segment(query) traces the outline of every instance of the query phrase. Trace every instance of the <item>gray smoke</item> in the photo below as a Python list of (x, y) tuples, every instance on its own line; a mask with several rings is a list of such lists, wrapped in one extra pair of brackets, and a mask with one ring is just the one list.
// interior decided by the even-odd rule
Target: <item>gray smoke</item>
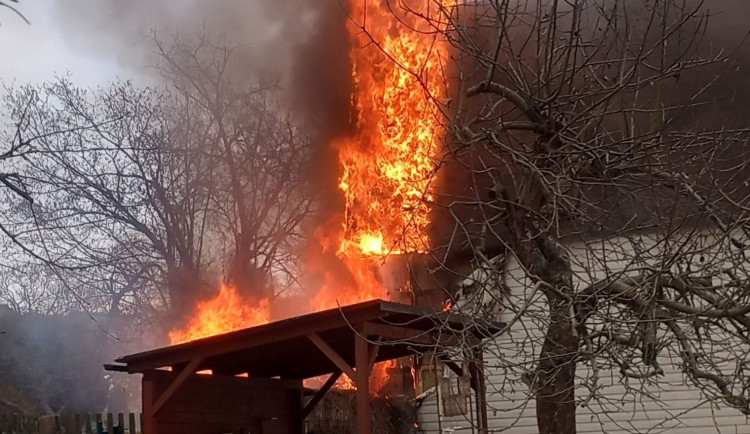
[(310, 163), (311, 179), (321, 183), (320, 188), (335, 188), (337, 175), (336, 157), (329, 148), (330, 138), (348, 132), (350, 115), (351, 71), (349, 64), (349, 40), (345, 25), (347, 19), (342, 0), (318, 0), (314, 1), (292, 0), (211, 0), (143, 0), (125, 1), (72, 0), (55, 4), (61, 31), (74, 47), (107, 56), (116, 56), (122, 66), (158, 80), (158, 74), (154, 66), (158, 64), (153, 36), (168, 45), (178, 40), (189, 44), (202, 37), (216, 45), (237, 48), (228, 73), (234, 78), (246, 77), (260, 83), (271, 81), (281, 86), (285, 103), (315, 138), (317, 145), (316, 160)]
[(72, 0), (54, 3), (60, 29), (66, 40), (75, 48), (107, 56), (115, 56), (123, 67), (142, 73), (154, 73), (149, 67), (155, 65), (153, 36), (168, 43), (175, 37), (189, 43), (203, 37), (213, 44), (236, 48), (243, 61), (234, 63), (232, 74), (238, 76), (256, 74), (274, 76), (288, 82), (291, 71), (295, 68), (301, 45), (311, 49), (307, 42), (319, 35), (321, 20), (330, 15), (331, 10), (342, 9), (336, 0), (310, 2), (297, 0), (266, 1), (258, 0), (241, 1), (231, 0), (145, 0), (123, 1)]

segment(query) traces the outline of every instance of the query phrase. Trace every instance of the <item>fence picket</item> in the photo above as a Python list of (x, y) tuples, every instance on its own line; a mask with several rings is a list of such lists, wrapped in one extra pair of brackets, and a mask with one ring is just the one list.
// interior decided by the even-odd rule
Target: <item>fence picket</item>
[(137, 432), (136, 427), (136, 423), (135, 414), (133, 413), (129, 413), (129, 433), (132, 434), (136, 434)]
[(6, 413), (0, 415), (0, 434), (93, 434), (100, 431), (99, 427), (108, 434), (114, 434), (115, 430), (123, 434), (142, 434), (142, 425), (143, 417), (142, 413), (76, 413), (54, 414), (32, 414)]
[(77, 427), (76, 423), (75, 414), (70, 414), (72, 415), (68, 415), (67, 428), (69, 432), (79, 434), (80, 432)]

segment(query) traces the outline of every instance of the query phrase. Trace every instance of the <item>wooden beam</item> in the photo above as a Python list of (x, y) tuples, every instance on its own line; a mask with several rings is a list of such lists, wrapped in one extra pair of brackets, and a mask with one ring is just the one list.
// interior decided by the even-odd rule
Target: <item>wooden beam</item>
[(369, 360), (368, 369), (371, 371), (374, 364), (377, 358), (378, 353), (379, 349), (379, 345), (376, 344), (371, 346), (369, 354)]
[(310, 402), (306, 405), (302, 411), (302, 420), (306, 419), (313, 410), (340, 377), (342, 375), (342, 371), (339, 370), (331, 374), (331, 375), (313, 397)]
[(370, 357), (368, 345), (366, 338), (356, 333), (354, 334), (355, 344), (356, 376), (355, 382), (356, 388), (357, 410), (357, 434), (371, 434), (371, 400), (369, 392), (369, 373), (370, 375), (369, 363)]
[(168, 400), (183, 383), (186, 379), (196, 371), (199, 365), (203, 362), (204, 358), (197, 358), (190, 361), (186, 367), (182, 369), (175, 379), (171, 382), (167, 388), (154, 403), (151, 409), (151, 417), (155, 417), (159, 411)]
[(104, 369), (108, 371), (119, 372), (128, 372), (127, 367), (126, 365), (108, 364), (104, 364)]
[(389, 339), (407, 341), (429, 345), (434, 344), (434, 340), (432, 338), (430, 332), (385, 324), (369, 322), (365, 322), (363, 325), (363, 334), (366, 336), (374, 336)]
[(486, 386), (483, 368), (483, 351), (479, 349), (473, 351), (474, 355), (473, 359), (470, 365), (471, 369), (470, 369), (472, 380), (476, 385), (475, 392), (475, 398), (477, 417), (479, 424), (479, 434), (488, 434), (488, 418), (486, 398)]
[(311, 333), (306, 336), (319, 349), (342, 371), (354, 382), (356, 382), (354, 369), (332, 348), (316, 333)]
[(465, 342), (460, 340), (458, 336), (442, 333), (436, 333), (433, 331), (428, 331), (413, 329), (405, 327), (386, 324), (369, 322), (363, 323), (363, 334), (366, 336), (374, 336), (392, 340), (401, 341), (429, 346), (433, 346), (437, 345), (444, 346), (458, 346)]

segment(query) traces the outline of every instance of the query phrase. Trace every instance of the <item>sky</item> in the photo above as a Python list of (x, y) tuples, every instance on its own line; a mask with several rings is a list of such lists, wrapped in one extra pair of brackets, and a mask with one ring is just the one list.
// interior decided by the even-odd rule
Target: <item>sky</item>
[(121, 64), (114, 53), (108, 54), (103, 50), (89, 50), (69, 36), (72, 32), (66, 31), (66, 24), (60, 15), (56, 13), (56, 0), (22, 0), (16, 7), (30, 21), (29, 25), (7, 8), (0, 8), (0, 59), (0, 79), (4, 85), (38, 83), (52, 79), (57, 75), (70, 74), (77, 84), (87, 87), (94, 87), (106, 84), (116, 78), (139, 80), (141, 74)]

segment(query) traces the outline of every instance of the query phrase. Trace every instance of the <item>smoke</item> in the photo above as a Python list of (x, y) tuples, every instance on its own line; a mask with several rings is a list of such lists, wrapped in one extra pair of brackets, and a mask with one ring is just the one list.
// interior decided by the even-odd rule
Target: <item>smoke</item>
[[(104, 2), (97, 0), (72, 0), (55, 5), (62, 32), (74, 47), (107, 56), (115, 56), (124, 69), (136, 72), (158, 83), (161, 78), (158, 70), (159, 60), (154, 39), (168, 48), (174, 43), (189, 47), (198, 41), (207, 41), (215, 46), (233, 48), (232, 58), (225, 73), (235, 83), (263, 87), (271, 85), (280, 87), (280, 102), (312, 139), (314, 149), (305, 174), (311, 185), (311, 191), (318, 192), (320, 213), (309, 224), (308, 233), (312, 234), (317, 227), (331, 219), (331, 214), (343, 213), (343, 201), (339, 194), (324, 194), (337, 190), (339, 171), (337, 152), (331, 146), (333, 139), (350, 132), (351, 70), (349, 59), (349, 37), (346, 27), (347, 15), (341, 0), (304, 1), (300, 0), (250, 1), (218, 0), (209, 2), (197, 0), (139, 0), (127, 2)], [(321, 250), (319, 245), (310, 247), (316, 256)], [(330, 262), (338, 261), (332, 252)]]
[(155, 66), (158, 62), (153, 36), (167, 45), (175, 41), (191, 43), (202, 38), (213, 44), (234, 48), (234, 61), (230, 63), (227, 73), (234, 77), (246, 77), (260, 83), (271, 81), (280, 86), (285, 104), (314, 136), (319, 149), (310, 167), (312, 179), (334, 187), (338, 173), (332, 163), (336, 161), (329, 145), (331, 139), (349, 131), (351, 83), (351, 69), (349, 63), (349, 37), (345, 26), (347, 17), (341, 0), (323, 0), (312, 2), (299, 0), (251, 1), (217, 0), (209, 2), (194, 0), (138, 0), (126, 2), (104, 2), (97, 0), (72, 0), (64, 3), (55, 3), (60, 28), (68, 41), (78, 49), (97, 52), (104, 56), (115, 56), (124, 68), (158, 79)]
[(244, 61), (235, 63), (230, 73), (240, 76), (255, 73), (286, 75), (301, 44), (306, 41), (315, 28), (324, 9), (331, 7), (331, 1), (307, 2), (292, 0), (268, 2), (256, 0), (242, 2), (227, 0), (217, 0), (209, 2), (194, 0), (140, 0), (125, 2), (103, 2), (95, 0), (73, 0), (63, 3), (54, 3), (61, 31), (73, 48), (98, 53), (103, 56), (114, 56), (124, 68), (143, 74), (153, 73), (155, 48), (151, 36), (165, 41), (175, 37), (187, 42), (204, 38), (218, 45), (237, 48)]
[(138, 379), (122, 376), (112, 376), (103, 371), (102, 364), (111, 362), (117, 356), (131, 352), (141, 347), (140, 336), (136, 342), (124, 337), (118, 341), (113, 340), (84, 313), (65, 315), (19, 314), (0, 304), (0, 368), (3, 374), (0, 378), (0, 410), (6, 408), (13, 412), (67, 413), (115, 410), (122, 411), (128, 410), (133, 411), (140, 407), (138, 396), (131, 392)]
[[(300, 0), (246, 1), (215, 0), (210, 2), (195, 0), (139, 0), (128, 2), (104, 2), (97, 0), (72, 0), (55, 4), (62, 32), (74, 47), (116, 57), (126, 69), (140, 71), (158, 80), (154, 45), (149, 35), (168, 42), (177, 36), (182, 42), (206, 38), (217, 44), (238, 48), (238, 56), (230, 65), (230, 76), (279, 84), (283, 90), (283, 102), (312, 136), (315, 150), (306, 175), (316, 192), (335, 192), (340, 170), (336, 151), (331, 145), (337, 137), (351, 133), (351, 66), (349, 62), (350, 43), (346, 25), (346, 12), (340, 0), (324, 0), (309, 2)], [(732, 121), (745, 122), (736, 107), (749, 103), (748, 88), (740, 84), (750, 58), (744, 45), (732, 55), (733, 62), (707, 68), (705, 74), (681, 76), (674, 86), (674, 96), (692, 97), (714, 74), (729, 77), (713, 83), (712, 91), (716, 96), (708, 113), (704, 106), (685, 114), (680, 121), (687, 123)], [(720, 5), (708, 4), (705, 11), (711, 15), (701, 51), (703, 55), (718, 54), (719, 50), (737, 46), (747, 30), (739, 21), (750, 7), (747, 1), (727, 0)], [(346, 281), (347, 269), (335, 255), (335, 247), (323, 255), (314, 235), (314, 228), (326, 227), (338, 229), (341, 225), (329, 223), (343, 211), (343, 200), (340, 194), (320, 194), (319, 211), (316, 219), (308, 223), (311, 242), (305, 255), (313, 259), (322, 272), (337, 275), (336, 281)], [(489, 179), (478, 179), (459, 164), (449, 160), (443, 170), (440, 188), (444, 196), (465, 198), (467, 202), (486, 200), (486, 189), (492, 184)], [(436, 211), (431, 233), (435, 245), (440, 246), (455, 240), (454, 222)], [(461, 216), (481, 222), (483, 216), (474, 209), (459, 209)], [(481, 223), (469, 228), (472, 234), (457, 234), (467, 244), (475, 234), (481, 237)]]

